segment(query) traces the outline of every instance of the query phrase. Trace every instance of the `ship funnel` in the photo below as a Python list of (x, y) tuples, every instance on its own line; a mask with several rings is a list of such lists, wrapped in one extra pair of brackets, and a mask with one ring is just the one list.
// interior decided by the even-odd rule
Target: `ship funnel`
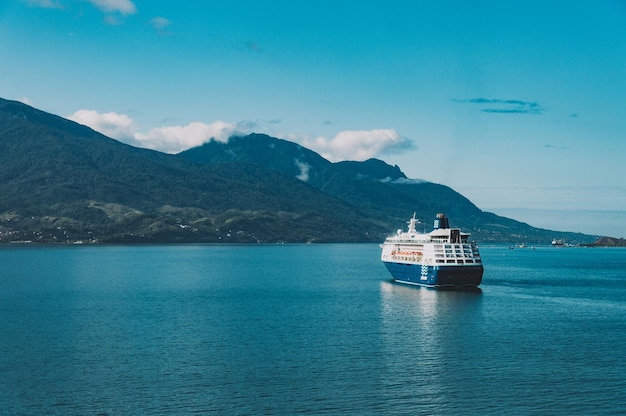
[(449, 228), (449, 224), (448, 219), (443, 213), (438, 213), (434, 221), (434, 229), (447, 229)]

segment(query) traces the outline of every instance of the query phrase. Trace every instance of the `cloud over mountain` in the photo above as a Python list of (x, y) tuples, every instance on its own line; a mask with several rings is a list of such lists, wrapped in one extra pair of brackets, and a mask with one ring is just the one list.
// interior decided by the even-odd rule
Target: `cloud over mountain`
[[(253, 133), (258, 126), (256, 122), (245, 121), (233, 123), (218, 120), (208, 124), (203, 122), (192, 122), (186, 125), (155, 127), (146, 132), (140, 131), (130, 116), (114, 112), (100, 113), (93, 110), (81, 109), (66, 118), (88, 126), (101, 133), (128, 144), (169, 153), (178, 153), (187, 149), (204, 144), (212, 139), (225, 142), (233, 135)], [(380, 156), (415, 148), (414, 143), (409, 139), (400, 135), (393, 129), (375, 129), (371, 130), (350, 130), (338, 132), (333, 138), (320, 137), (313, 139), (296, 135), (290, 135), (289, 140), (296, 142), (317, 152), (330, 161), (352, 160), (361, 161)]]
[(133, 120), (127, 115), (113, 112), (103, 113), (99, 113), (93, 110), (82, 109), (67, 117), (67, 118), (78, 123), (88, 126), (97, 131), (108, 136), (127, 143), (129, 139), (133, 139), (135, 130)]
[(212, 139), (225, 141), (232, 135), (239, 131), (236, 124), (218, 121), (208, 124), (200, 122), (193, 122), (183, 126), (167, 126), (154, 128), (145, 133), (139, 132), (132, 118), (127, 115), (113, 112), (99, 113), (93, 110), (81, 109), (66, 118), (88, 126), (101, 133), (113, 138), (131, 145), (157, 150), (168, 153), (177, 153), (192, 147), (200, 145)]
[(414, 148), (414, 143), (409, 139), (401, 136), (393, 129), (376, 129), (372, 130), (352, 130), (342, 131), (338, 133), (332, 138), (328, 139), (320, 136), (314, 139), (310, 139), (298, 140), (301, 144), (319, 153), (330, 161), (351, 160), (363, 161), (380, 155), (393, 153)]
[(137, 142), (140, 146), (169, 153), (177, 153), (195, 146), (199, 146), (213, 139), (226, 142), (230, 136), (236, 133), (238, 127), (233, 124), (221, 121), (216, 121), (209, 124), (198, 122), (193, 122), (183, 126), (169, 126), (156, 128), (152, 129), (146, 133), (136, 133), (134, 137)]

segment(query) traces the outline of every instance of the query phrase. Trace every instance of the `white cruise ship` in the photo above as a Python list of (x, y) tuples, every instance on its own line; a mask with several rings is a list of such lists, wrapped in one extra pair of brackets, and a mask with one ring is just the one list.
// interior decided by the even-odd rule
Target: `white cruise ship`
[(381, 246), (382, 250), (381, 259), (391, 274), (394, 281), (407, 284), (438, 288), (475, 288), (481, 283), (483, 274), (483, 267), (479, 251), (475, 243), (468, 241), (469, 233), (462, 233), (459, 228), (450, 228), (448, 218), (443, 214), (437, 214), (434, 224), (434, 230), (427, 233), (420, 233), (416, 230), (416, 226), (419, 222), (414, 215), (408, 222), (409, 227), (407, 231), (398, 230), (396, 235), (388, 237)]

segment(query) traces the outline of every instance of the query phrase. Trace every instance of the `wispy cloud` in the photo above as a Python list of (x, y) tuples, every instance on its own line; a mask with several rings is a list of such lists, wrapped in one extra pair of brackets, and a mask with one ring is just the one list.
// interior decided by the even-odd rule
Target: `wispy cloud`
[(112, 14), (109, 14), (105, 15), (104, 20), (105, 24), (112, 26), (119, 26), (123, 25), (124, 21), (123, 20), (120, 16)]
[(544, 145), (544, 148), (549, 149), (568, 150), (569, 150), (569, 147), (565, 146), (555, 145), (551, 144), (548, 144)]
[(311, 167), (308, 163), (302, 162), (295, 158), (294, 162), (300, 171), (300, 174), (296, 176), (296, 178), (306, 183), (309, 179), (309, 171)]
[(501, 99), (479, 98), (473, 98), (471, 99), (454, 99), (455, 102), (462, 103), (473, 104), (480, 108), (480, 112), (491, 113), (518, 114), (542, 114), (544, 110), (536, 101), (528, 101), (513, 99)]
[(241, 52), (255, 53), (259, 53), (264, 52), (264, 48), (259, 44), (255, 41), (251, 40), (247, 40), (243, 41), (234, 41), (230, 42), (231, 48)]
[[(105, 14), (104, 20), (106, 24), (113, 25), (119, 25), (123, 23), (123, 17), (137, 13), (137, 8), (132, 0), (84, 0), (91, 4)], [(64, 9), (63, 0), (21, 0), (24, 2), (33, 7), (60, 9)]]
[(131, 0), (86, 0), (90, 3), (105, 13), (118, 13), (122, 15), (127, 15), (134, 14), (138, 11), (135, 5)]
[(62, 9), (63, 7), (59, 0), (24, 0), (27, 4), (34, 7), (49, 8), (58, 9)]
[(150, 24), (157, 33), (161, 35), (168, 35), (173, 33), (168, 29), (172, 24), (170, 20), (164, 17), (157, 16), (150, 20)]
[(132, 0), (85, 0), (105, 14), (104, 19), (105, 24), (112, 26), (121, 26), (124, 22), (124, 18), (129, 15), (135, 14), (138, 10)]

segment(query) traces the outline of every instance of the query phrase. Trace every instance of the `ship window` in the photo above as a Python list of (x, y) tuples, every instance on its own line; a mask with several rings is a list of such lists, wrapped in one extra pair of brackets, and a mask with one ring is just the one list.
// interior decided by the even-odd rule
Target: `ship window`
[(446, 262), (442, 259), (436, 259), (436, 263), (444, 263)]
[(455, 260), (454, 259), (450, 259), (445, 262), (447, 263), (455, 263)]
[(468, 259), (467, 258), (466, 263), (473, 263), (475, 262), (471, 259)]

